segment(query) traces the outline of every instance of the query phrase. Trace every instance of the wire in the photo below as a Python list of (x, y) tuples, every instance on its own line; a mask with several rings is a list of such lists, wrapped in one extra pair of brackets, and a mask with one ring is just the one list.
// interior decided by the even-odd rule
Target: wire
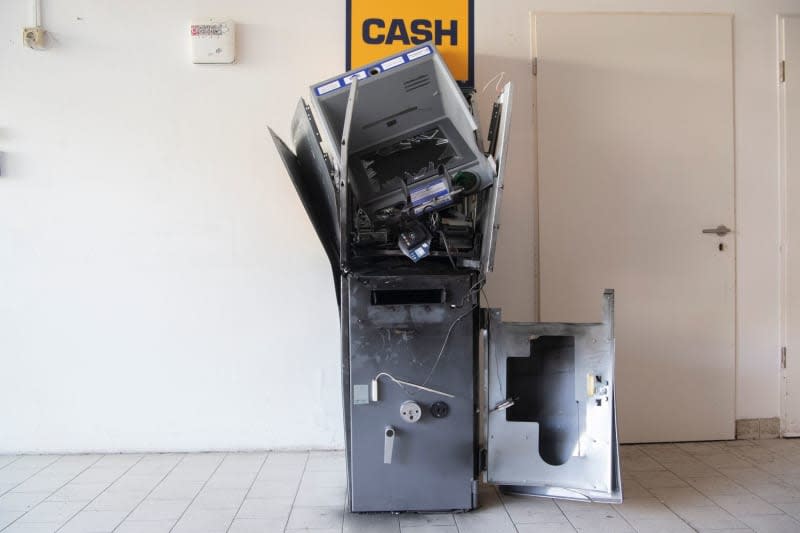
[[(500, 375), (500, 371), (499, 358), (493, 353), (491, 358), (494, 360), (495, 368), (495, 372), (501, 397), (506, 398), (504, 391), (503, 383)], [(482, 286), (481, 285), (480, 291), (486, 301), (486, 305), (487, 309), (491, 308), (488, 297)]]
[(374, 380), (376, 381), (382, 376), (388, 377), (392, 381), (396, 384), (408, 394), (411, 395), (405, 388), (405, 386), (408, 386), (450, 398), (454, 398), (454, 395), (420, 385), (405, 381), (396, 379), (390, 374), (386, 372), (380, 372), (375, 376)]
[(495, 87), (496, 92), (500, 92), (499, 86), (502, 81), (505, 75), (504, 71), (497, 74), (488, 81), (482, 89), (481, 93), (482, 95), (493, 81), (497, 80)]
[(447, 240), (445, 235), (443, 231), (439, 230), (439, 234), (445, 247), (446, 252), (451, 264), (453, 269), (457, 271), (457, 268), (453, 258), (451, 254)]
[(439, 363), (441, 360), (450, 337), (454, 328), (458, 322), (468, 315), (471, 314), (476, 307), (476, 305), (472, 305), (469, 310), (464, 313), (455, 319), (451, 324), (445, 337), (436, 359), (427, 377), (423, 382), (423, 386), (427, 385), (437, 368)]

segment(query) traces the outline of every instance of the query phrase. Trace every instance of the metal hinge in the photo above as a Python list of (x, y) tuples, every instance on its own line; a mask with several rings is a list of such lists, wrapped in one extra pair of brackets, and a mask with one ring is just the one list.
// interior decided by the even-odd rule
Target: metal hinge
[(781, 60), (779, 64), (779, 81), (783, 83), (784, 82), (786, 81), (786, 65), (785, 60)]
[(786, 368), (787, 360), (787, 349), (784, 345), (784, 347), (781, 347), (781, 368), (785, 369)]
[(532, 75), (535, 76), (537, 75), (538, 63), (538, 58), (536, 57), (534, 57), (532, 61)]

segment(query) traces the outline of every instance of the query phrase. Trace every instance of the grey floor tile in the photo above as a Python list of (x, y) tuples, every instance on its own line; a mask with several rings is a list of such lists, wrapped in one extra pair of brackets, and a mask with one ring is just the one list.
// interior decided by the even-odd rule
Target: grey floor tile
[(696, 531), (686, 523), (677, 518), (671, 519), (641, 520), (630, 520), (629, 522), (634, 529), (639, 533), (678, 533), (691, 532)]
[(63, 523), (76, 514), (87, 504), (84, 502), (52, 502), (46, 501), (39, 504), (22, 516), (19, 520), (21, 522), (58, 522)]
[(594, 532), (635, 533), (635, 531), (625, 519), (619, 514), (612, 510), (611, 512), (607, 511), (565, 511), (565, 515), (574, 528), (579, 531)]
[(648, 500), (644, 499), (628, 500), (620, 505), (615, 506), (615, 510), (630, 522), (637, 520), (676, 520), (681, 521), (679, 517), (665, 505), (656, 499)]
[(473, 512), (450, 514), (352, 514), (343, 512), (346, 486), (343, 452), (175, 454), (0, 457), (0, 529), (11, 524), (3, 533), (53, 531), (62, 526), (60, 533), (115, 531), (123, 533), (202, 532), (290, 531), (395, 533), (502, 532), (565, 531), (637, 531), (641, 533), (696, 531), (800, 531), (800, 467), (800, 442), (753, 441), (748, 443), (699, 443), (622, 446), (625, 503), (617, 506), (498, 495), (492, 486), (480, 486), (481, 507)]
[(420, 526), (455, 526), (455, 521), (453, 515), (450, 513), (404, 513), (399, 516), (399, 523), (401, 527)]
[(332, 470), (328, 471), (324, 470), (312, 471), (305, 472), (302, 478), (303, 484), (306, 485), (318, 487), (346, 487), (347, 481), (344, 468), (340, 470)]
[(60, 523), (25, 523), (15, 522), (5, 529), (3, 529), (3, 533), (55, 533), (61, 525)]
[(235, 510), (217, 510), (195, 509), (190, 508), (180, 519), (175, 525), (172, 531), (175, 533), (210, 533), (225, 532), (234, 520)]
[(299, 481), (291, 483), (256, 480), (248, 492), (248, 497), (257, 498), (275, 498), (288, 497), (293, 499), (297, 492)]
[(55, 492), (48, 496), (46, 500), (53, 501), (84, 501), (88, 503), (99, 495), (110, 486), (106, 483), (80, 483), (70, 482), (63, 486)]
[(125, 519), (127, 512), (111, 511), (81, 511), (65, 524), (59, 531), (61, 533), (109, 533)]
[(315, 529), (311, 530), (305, 529), (286, 529), (284, 533), (341, 533), (341, 528), (326, 528), (324, 529)]
[(341, 528), (343, 521), (343, 508), (321, 507), (294, 507), (291, 512), (287, 525), (287, 529), (322, 529)]
[(247, 498), (243, 502), (237, 513), (237, 518), (248, 519), (262, 519), (279, 520), (285, 523), (292, 509), (292, 498), (286, 498), (260, 499), (252, 498)]
[(577, 530), (568, 522), (557, 522), (555, 523), (523, 524), (516, 524), (517, 532), (520, 533), (537, 533), (541, 532), (558, 533), (573, 533)]
[(45, 500), (51, 494), (48, 492), (9, 492), (0, 497), (0, 511), (27, 511), (39, 503)]
[(113, 533), (169, 533), (175, 524), (175, 521), (171, 520), (163, 521), (138, 521), (124, 520)]
[(685, 487), (689, 484), (671, 471), (642, 471), (638, 472), (633, 472), (632, 475), (643, 487), (649, 490), (656, 488), (668, 488)]
[(752, 494), (745, 495), (736, 495), (718, 496), (713, 498), (715, 503), (733, 515), (739, 517), (747, 515), (759, 515), (784, 514), (782, 510), (768, 503), (762, 499)]
[(668, 488), (657, 488), (649, 489), (654, 496), (668, 506), (673, 509), (681, 507), (711, 507), (715, 506), (713, 501), (693, 487), (670, 487)]
[(451, 526), (446, 525), (442, 526), (424, 525), (418, 526), (403, 526), (399, 531), (406, 533), (459, 533), (459, 529), (455, 525)]
[(497, 533), (515, 532), (516, 529), (507, 513), (502, 508), (499, 510), (481, 509), (476, 512), (458, 513), (454, 515), (457, 526), (460, 533), (483, 533), (491, 531)]
[(254, 482), (257, 471), (249, 472), (226, 472), (222, 473), (218, 470), (207, 482), (205, 486), (208, 488), (233, 489), (243, 488), (245, 489), (250, 487)]
[(311, 452), (306, 465), (306, 471), (310, 472), (319, 471), (342, 471), (345, 467), (345, 460), (343, 452)]
[(715, 506), (713, 507), (694, 507), (678, 508), (674, 509), (676, 513), (691, 526), (697, 529), (729, 529), (748, 528), (746, 524), (739, 520), (723, 509)]
[(335, 507), (344, 505), (346, 496), (346, 492), (345, 487), (341, 486), (328, 487), (322, 486), (316, 486), (307, 484), (304, 479), (297, 493), (295, 501), (295, 506), (313, 507), (328, 506)]
[(21, 457), (17, 455), (0, 455), (0, 469), (1, 469), (19, 459)]
[(165, 480), (158, 484), (148, 496), (149, 499), (167, 499), (171, 500), (182, 499), (193, 499), (200, 491), (203, 487), (204, 481), (196, 481), (172, 478), (168, 476)]
[(136, 491), (114, 491), (109, 489), (101, 494), (86, 506), (86, 510), (105, 511), (123, 511), (130, 512), (145, 498), (146, 492), (142, 490)]
[(18, 520), (26, 511), (8, 510), (4, 511), (0, 510), (0, 529), (1, 529)]
[(223, 509), (238, 509), (242, 503), (247, 492), (246, 488), (236, 489), (225, 489), (203, 488), (193, 501), (192, 506), (197, 508), (210, 510)]
[(400, 529), (400, 521), (398, 516), (387, 513), (373, 514), (345, 513), (343, 523), (343, 533), (399, 533)]
[(502, 499), (504, 505), (513, 522), (517, 524), (530, 523), (556, 523), (566, 521), (564, 514), (554, 501), (546, 499), (532, 498), (521, 496), (509, 496), (505, 495)]
[(185, 499), (173, 500), (145, 499), (131, 512), (127, 519), (133, 521), (176, 521), (186, 510), (191, 502), (191, 500)]
[(236, 518), (230, 526), (229, 533), (284, 533), (285, 520), (269, 519), (248, 519)]
[(760, 515), (758, 516), (752, 516), (742, 517), (742, 521), (752, 528), (755, 531), (761, 533), (795, 533), (800, 532), (800, 523), (787, 515)]

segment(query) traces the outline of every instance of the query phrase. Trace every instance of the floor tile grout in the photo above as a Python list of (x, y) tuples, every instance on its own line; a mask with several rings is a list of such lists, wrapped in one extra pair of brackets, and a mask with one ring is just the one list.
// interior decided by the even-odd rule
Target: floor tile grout
[[(413, 526), (453, 532), (481, 531), (524, 532), (538, 530), (537, 522), (571, 531), (621, 530), (643, 532), (658, 528), (692, 531), (707, 527), (740, 527), (744, 531), (800, 530), (800, 439), (748, 444), (715, 443), (647, 444), (621, 447), (623, 477), (630, 485), (630, 493), (622, 507), (588, 504), (584, 506), (548, 499), (505, 497), (497, 486), (480, 486), (485, 497), (482, 508), (459, 515), (447, 512), (448, 520), (406, 520), (388, 514), (363, 521), (349, 518), (346, 492), (332, 500), (334, 484), (341, 491), (341, 480), (330, 470), (341, 463), (341, 452), (329, 456), (307, 452), (287, 460), (285, 470), (279, 467), (280, 510), (288, 508), (286, 516), (254, 516), (249, 522), (240, 519), (249, 496), (256, 494), (256, 484), (268, 473), (283, 452), (253, 453), (241, 463), (231, 463), (236, 453), (226, 453), (189, 463), (187, 459), (204, 454), (181, 454), (173, 464), (153, 462), (154, 470), (147, 469), (147, 476), (130, 480), (141, 483), (141, 494), (120, 494), (125, 509), (110, 515), (84, 516), (92, 503), (104, 495), (110, 497), (125, 475), (136, 472), (144, 459), (158, 454), (143, 454), (110, 482), (103, 476), (84, 475), (87, 484), (97, 479), (98, 494), (88, 502), (80, 501), (80, 508), (51, 506), (42, 509), (64, 518), (43, 528), (71, 530), (89, 520), (113, 519), (119, 532), (154, 493), (179, 468), (195, 475), (174, 480), (197, 492), (180, 499), (189, 502), (177, 518), (166, 519), (157, 526), (174, 532), (187, 526), (203, 529), (205, 522), (195, 523), (189, 518), (205, 490), (217, 486), (214, 476), (231, 475), (253, 476), (249, 483), (243, 478), (232, 484), (221, 484), (219, 496), (231, 507), (210, 510), (209, 519), (229, 533), (245, 528), (276, 527), (288, 532), (290, 526), (332, 527), (331, 531), (371, 530), (413, 532)], [(21, 464), (22, 454), (0, 468), (12, 485), (7, 494), (34, 478), (24, 489), (30, 491), (44, 486), (46, 497), (37, 505), (38, 495), (21, 492), (7, 500), (13, 521), (1, 527), (15, 529), (27, 515), (86, 472), (103, 468), (104, 455), (82, 467), (79, 459), (74, 473), (69, 462), (47, 471), (66, 456), (58, 456), (40, 468), (35, 460)], [(17, 472), (4, 469), (13, 463), (22, 466)], [(254, 505), (272, 505), (268, 500)], [(492, 498), (499, 498), (500, 510)], [(319, 483), (325, 490), (315, 491)]]
[[(67, 481), (49, 493), (38, 505), (44, 502), (49, 498), (86, 471), (92, 467), (104, 457), (104, 455), (100, 455), (96, 460), (85, 467)], [(3, 531), (17, 522), (37, 506), (33, 506), (13, 521), (0, 530)], [(56, 460), (50, 463), (45, 467), (36, 473), (34, 476), (51, 466), (66, 456), (59, 456)], [(16, 486), (18, 487), (33, 477), (32, 476)], [(13, 490), (9, 492), (13, 492)], [(67, 521), (69, 521), (70, 517)]]
[[(20, 486), (30, 479), (38, 474), (65, 456), (55, 456), (56, 458), (52, 461), (41, 468), (6, 491), (0, 494), (2, 496), (10, 492), (13, 492), (16, 488)], [(23, 456), (20, 456), (20, 460)]]
[[(159, 480), (147, 493), (121, 521), (113, 528), (112, 532), (117, 530), (141, 505), (164, 481), (183, 461), (187, 455), (183, 454), (180, 458)], [(108, 489), (107, 487), (103, 492)]]
[(295, 503), (297, 499), (302, 482), (305, 475), (310, 457), (310, 453), (306, 451), (306, 459), (303, 465), (303, 469), (300, 476), (290, 508), (290, 511), (288, 515), (284, 524), (283, 531), (285, 532), (288, 527), (288, 524), (294, 511), (295, 507)]
[(187, 511), (192, 505), (205, 488), (210, 480), (219, 469), (222, 464), (227, 457), (229, 453), (225, 453), (222, 458), (214, 469), (206, 479), (203, 484), (198, 491), (191, 500), (187, 506), (169, 530), (170, 533), (171, 533), (180, 522), (185, 515)]
[[(143, 455), (123, 472), (112, 481), (108, 484), (106, 488), (93, 498), (89, 500), (86, 504), (63, 523), (60, 527), (56, 529), (56, 532), (62, 529), (71, 520), (76, 516), (87, 508), (87, 507), (104, 493), (118, 480), (123, 477), (126, 473), (132, 469), (140, 462), (144, 459), (145, 455)], [(102, 459), (106, 455), (104, 455), (89, 467), (85, 470), (87, 470), (93, 466)]]
[(250, 492), (251, 492), (252, 488), (261, 472), (270, 454), (271, 453), (267, 452), (264, 458), (261, 462), (254, 476), (252, 481), (248, 487), (247, 491), (245, 493), (244, 497), (237, 508), (236, 512), (231, 522), (226, 529), (226, 533), (230, 531), (230, 529), (235, 521), (244, 503), (247, 499)]

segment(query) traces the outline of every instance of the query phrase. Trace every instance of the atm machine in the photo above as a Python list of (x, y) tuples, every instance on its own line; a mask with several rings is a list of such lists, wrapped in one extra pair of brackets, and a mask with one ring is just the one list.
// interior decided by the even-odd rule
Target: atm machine
[(614, 400), (613, 290), (602, 294), (602, 322), (588, 324), (503, 322), (500, 309), (481, 308), (481, 288), (493, 266), (511, 121), (512, 87), (508, 82), (494, 104), (485, 143), (474, 114), (474, 91), (461, 89), (432, 43), (426, 43), (312, 85), (309, 100), (301, 99), (292, 120), (290, 145), (269, 131), (330, 261), (341, 319), (341, 354), (349, 507), (352, 512), (469, 510), (478, 506), (478, 482), (493, 483), (512, 493), (616, 503), (622, 499)]

